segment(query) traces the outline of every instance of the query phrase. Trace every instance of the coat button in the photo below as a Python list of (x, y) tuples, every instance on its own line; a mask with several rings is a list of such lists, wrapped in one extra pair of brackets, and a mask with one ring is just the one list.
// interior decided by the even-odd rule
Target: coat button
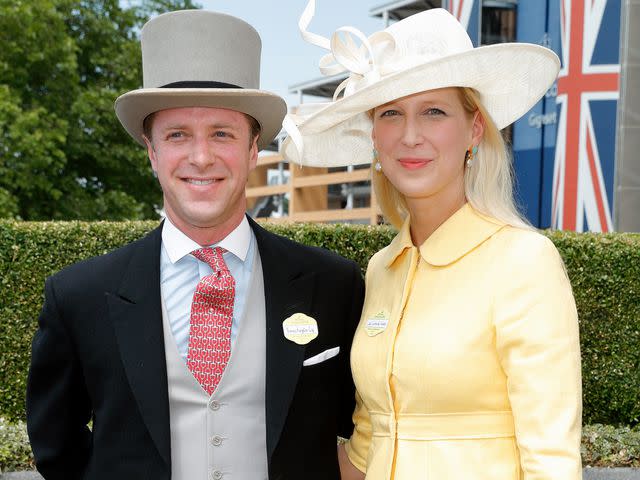
[(211, 444), (214, 446), (220, 446), (222, 443), (223, 439), (221, 436), (217, 435), (216, 435), (211, 438)]
[(212, 400), (209, 404), (209, 408), (213, 411), (215, 411), (219, 410), (220, 406), (219, 402)]

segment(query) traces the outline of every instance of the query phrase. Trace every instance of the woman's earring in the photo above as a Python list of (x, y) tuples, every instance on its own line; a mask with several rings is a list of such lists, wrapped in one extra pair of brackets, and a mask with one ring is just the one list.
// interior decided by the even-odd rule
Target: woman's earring
[(472, 146), (466, 151), (465, 156), (465, 162), (467, 167), (471, 167), (478, 151), (478, 147), (476, 146)]
[(382, 166), (378, 159), (378, 153), (376, 149), (374, 149), (373, 152), (374, 167), (375, 171), (379, 173), (382, 172)]

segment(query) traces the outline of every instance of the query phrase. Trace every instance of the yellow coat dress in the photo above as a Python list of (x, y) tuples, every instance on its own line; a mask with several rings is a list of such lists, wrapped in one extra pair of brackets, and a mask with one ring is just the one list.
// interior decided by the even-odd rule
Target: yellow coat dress
[(581, 374), (577, 314), (571, 288), (560, 257), (552, 242), (537, 232), (509, 226), (483, 216), (466, 204), (444, 223), (418, 248), (412, 245), (408, 221), (390, 245), (373, 256), (367, 269), (365, 306), (352, 348), (351, 363), (357, 389), (354, 432), (346, 447), (349, 458), (371, 480), (540, 480), (544, 479), (573, 480), (581, 478), (580, 442), (581, 422)]

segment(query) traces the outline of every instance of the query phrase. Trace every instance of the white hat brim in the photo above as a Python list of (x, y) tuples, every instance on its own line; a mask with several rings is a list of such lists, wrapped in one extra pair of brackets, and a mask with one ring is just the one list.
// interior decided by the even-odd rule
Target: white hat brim
[(115, 111), (118, 118), (125, 129), (137, 142), (144, 146), (143, 133), (143, 121), (149, 114), (162, 110), (185, 107), (208, 107), (223, 108), (237, 111), (250, 115), (258, 121), (261, 127), (261, 132), (258, 142), (259, 149), (264, 149), (269, 145), (280, 131), (283, 119), (287, 111), (286, 103), (280, 96), (263, 90), (235, 88), (149, 88), (136, 90), (123, 94), (115, 100)]

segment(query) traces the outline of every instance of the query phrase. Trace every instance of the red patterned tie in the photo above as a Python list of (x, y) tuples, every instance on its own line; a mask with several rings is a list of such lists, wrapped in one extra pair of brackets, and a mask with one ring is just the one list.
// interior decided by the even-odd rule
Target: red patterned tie
[(202, 278), (196, 287), (191, 308), (187, 366), (204, 390), (210, 395), (214, 392), (223, 374), (231, 353), (230, 341), (235, 291), (235, 282), (226, 265), (223, 258), (223, 249), (219, 247), (208, 247), (193, 251), (191, 255), (206, 263), (213, 269), (213, 273)]

